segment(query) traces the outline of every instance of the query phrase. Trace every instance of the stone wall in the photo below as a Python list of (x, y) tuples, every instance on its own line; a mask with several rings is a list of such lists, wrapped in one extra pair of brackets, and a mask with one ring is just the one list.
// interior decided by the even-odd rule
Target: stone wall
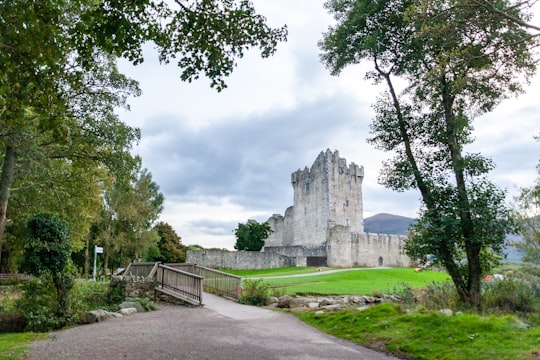
[(326, 256), (326, 247), (325, 245), (315, 248), (308, 248), (300, 246), (272, 246), (264, 247), (264, 253), (275, 253), (290, 257), (295, 257), (318, 256)]
[(121, 297), (122, 301), (128, 298), (140, 297), (141, 298), (153, 298), (154, 292), (155, 281), (153, 277), (135, 276), (121, 276), (112, 276), (109, 286), (109, 293), (115, 293), (115, 296)]
[(186, 256), (186, 263), (192, 263), (203, 266), (216, 269), (234, 269), (239, 270), (276, 268), (283, 267), (292, 267), (297, 266), (296, 258), (292, 257), (286, 256), (271, 252), (236, 251), (218, 250), (188, 250)]
[(286, 210), (284, 215), (274, 214), (267, 220), (273, 232), (265, 242), (264, 252), (273, 252), (297, 258), (297, 265), (309, 263), (314, 264), (317, 257), (326, 258), (326, 266), (337, 267), (366, 266), (411, 266), (411, 260), (401, 252), (405, 237), (397, 235), (375, 234), (364, 234), (362, 188), (362, 183), (364, 176), (364, 168), (352, 162), (348, 165), (346, 159), (339, 157), (339, 152), (327, 150), (321, 152), (310, 168), (299, 169), (291, 174), (291, 181), (294, 191), (294, 204)]
[(352, 162), (348, 165), (346, 159), (339, 157), (339, 152), (327, 150), (320, 153), (310, 168), (299, 169), (291, 174), (291, 182), (294, 192), (294, 201), (293, 206), (289, 207), (283, 216), (275, 214), (267, 220), (273, 232), (266, 241), (266, 246), (303, 246), (309, 248), (322, 246), (326, 243), (329, 226), (336, 224), (348, 226), (351, 232), (363, 232), (362, 182), (364, 175), (364, 168)]
[(361, 266), (376, 267), (380, 266), (397, 267), (408, 267), (414, 265), (408, 256), (403, 253), (403, 247), (406, 237), (401, 235), (376, 234), (368, 233), (352, 233), (344, 226), (338, 225), (330, 229), (330, 234), (327, 246), (327, 264), (331, 267), (344, 267)]

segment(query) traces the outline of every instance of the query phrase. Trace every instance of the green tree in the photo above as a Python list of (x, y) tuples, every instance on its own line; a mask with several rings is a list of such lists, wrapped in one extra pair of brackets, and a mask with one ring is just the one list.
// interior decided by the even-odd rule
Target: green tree
[[(366, 0), (329, 0), (325, 4), (338, 23), (328, 30), (320, 44), (323, 51), (322, 60), (335, 76), (346, 66), (368, 60), (372, 62), (374, 70), (367, 73), (367, 78), (386, 85), (387, 91), (376, 101), (370, 141), (378, 148), (395, 154), (393, 159), (384, 163), (379, 180), (385, 186), (398, 191), (416, 188), (421, 193), (422, 207), (419, 220), (411, 229), (412, 235), (406, 245), (406, 252), (413, 258), (423, 262), (433, 254), (448, 271), (463, 302), (475, 307), (481, 306), (480, 278), (502, 251), (506, 233), (514, 229), (504, 202), (505, 194), (488, 180), (487, 174), (493, 167), (492, 162), (478, 154), (465, 153), (464, 147), (471, 142), (472, 121), (475, 117), (490, 111), (503, 99), (523, 91), (522, 83), (536, 71), (532, 49), (538, 45), (536, 35), (530, 34), (521, 24), (483, 6), (468, 6), (465, 1), (442, 0), (438, 1), (398, 0), (370, 1)], [(516, 19), (528, 19), (522, 8), (508, 1), (499, 1), (496, 8)], [(402, 92), (397, 91), (396, 82), (405, 86)]]
[[(133, 163), (129, 150), (140, 135), (138, 130), (131, 128), (120, 122), (114, 113), (114, 109), (125, 105), (127, 96), (140, 94), (135, 82), (118, 73), (114, 58), (98, 52), (82, 66), (78, 64), (66, 30), (72, 25), (69, 19), (78, 10), (64, 2), (26, 1), (0, 2), (0, 69), (3, 75), (0, 79), (0, 162), (2, 169), (0, 180), (0, 255), (3, 243), (5, 227), (9, 219), (13, 229), (22, 229), (31, 215), (45, 211), (57, 213), (72, 225), (74, 246), (80, 248), (89, 224), (99, 206), (99, 182), (105, 168), (120, 172), (122, 167)], [(10, 199), (17, 205), (8, 210)]]
[(105, 269), (121, 266), (122, 267), (136, 258), (141, 258), (157, 237), (156, 231), (151, 231), (153, 222), (158, 218), (163, 208), (164, 197), (159, 190), (159, 186), (153, 181), (151, 173), (144, 169), (140, 169), (140, 162), (139, 166), (128, 179), (117, 178), (112, 187), (105, 192), (103, 197), (104, 201), (101, 216), (95, 226), (97, 230), (95, 243), (104, 248), (104, 265)]
[[(520, 227), (520, 232), (523, 238), (522, 241), (515, 242), (516, 247), (524, 251), (525, 255), (523, 261), (538, 265), (540, 265), (540, 176), (539, 176), (531, 187), (522, 188), (520, 194), (516, 198), (518, 207), (517, 210), (517, 216)], [(540, 175), (540, 163), (537, 168)]]
[(24, 268), (27, 273), (40, 277), (50, 275), (57, 293), (57, 303), (58, 307), (56, 313), (57, 317), (62, 320), (61, 325), (63, 325), (69, 314), (70, 306), (70, 299), (69, 292), (74, 283), (72, 276), (67, 272), (70, 262), (72, 249), (70, 239), (69, 229), (66, 224), (53, 214), (42, 214), (36, 216), (29, 220), (28, 225), (29, 235), (25, 243), (25, 247)]
[(157, 252), (153, 257), (146, 259), (149, 261), (158, 261), (166, 263), (184, 263), (186, 258), (185, 247), (181, 242), (181, 238), (176, 233), (172, 226), (164, 222), (158, 222), (152, 229), (158, 234), (157, 248)]
[[(219, 91), (225, 87), (224, 78), (230, 74), (246, 50), (251, 47), (258, 47), (263, 57), (272, 55), (278, 43), (286, 39), (286, 28), (272, 29), (266, 25), (264, 17), (256, 13), (251, 2), (226, 0), (190, 1), (36, 0), (12, 0), (0, 2), (0, 153), (1, 157), (0, 192), (0, 255), (8, 216), (8, 205), (14, 181), (22, 175), (18, 162), (28, 149), (42, 143), (34, 135), (45, 131), (51, 134), (48, 144), (53, 146), (74, 140), (73, 145), (78, 145), (78, 136), (85, 135), (88, 141), (93, 134), (97, 141), (75, 153), (96, 160), (95, 150), (114, 155), (114, 147), (103, 146), (101, 137), (122, 139), (116, 148), (121, 148), (121, 154), (126, 154), (134, 135), (133, 130), (125, 126), (118, 134), (114, 128), (107, 126), (117, 104), (125, 102), (127, 96), (133, 95), (134, 84), (116, 71), (108, 72), (109, 76), (101, 77), (103, 70), (114, 69), (116, 58), (123, 57), (137, 64), (143, 61), (142, 45), (153, 41), (162, 62), (176, 61), (182, 71), (181, 80), (191, 81), (203, 74), (211, 80), (211, 85)], [(122, 160), (117, 157), (115, 163), (118, 167), (127, 157)], [(78, 131), (70, 131), (75, 124)], [(65, 158), (68, 163), (74, 156)]]
[(257, 221), (249, 219), (246, 224), (239, 223), (237, 229), (235, 229), (236, 243), (234, 247), (235, 249), (239, 250), (256, 251), (260, 251), (264, 245), (265, 241), (272, 232), (270, 226), (267, 222), (263, 223), (258, 223)]

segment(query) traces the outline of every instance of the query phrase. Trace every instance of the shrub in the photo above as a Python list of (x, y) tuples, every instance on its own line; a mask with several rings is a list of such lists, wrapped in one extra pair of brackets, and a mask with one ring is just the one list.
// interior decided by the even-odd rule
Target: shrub
[(70, 291), (74, 283), (74, 277), (70, 270), (72, 247), (68, 225), (56, 216), (51, 214), (41, 214), (33, 217), (28, 221), (27, 226), (29, 235), (24, 244), (24, 255), (22, 266), (26, 273), (36, 276), (40, 276), (45, 277), (54, 283), (54, 292), (57, 296), (56, 303), (54, 307), (57, 313), (55, 318), (60, 319), (64, 318), (64, 323), (67, 323), (70, 311)]
[(146, 298), (134, 297), (136, 298), (131, 298), (129, 299), (130, 301), (140, 303), (146, 311), (152, 311), (157, 310), (157, 307), (150, 299)]
[(434, 282), (421, 289), (413, 289), (407, 284), (402, 284), (402, 289), (397, 291), (401, 298), (403, 306), (411, 308), (420, 307), (426, 311), (433, 310), (438, 310), (447, 308), (454, 309), (459, 308), (459, 297), (455, 288), (452, 282), (447, 281), (445, 282)]
[(30, 281), (24, 284), (21, 296), (17, 301), (16, 305), (18, 312), (25, 318), (27, 325), (25, 331), (45, 332), (58, 329), (64, 325), (66, 318), (58, 316), (57, 311), (58, 304), (57, 301), (56, 290), (50, 276), (44, 276)]
[(107, 284), (85, 280), (80, 280), (75, 282), (75, 284), (71, 291), (72, 313), (71, 318), (71, 322), (76, 323), (80, 323), (83, 316), (88, 312), (92, 310), (99, 309), (112, 310), (107, 303), (106, 293), (108, 288)]
[(507, 313), (528, 313), (534, 311), (535, 299), (535, 288), (532, 283), (517, 279), (507, 278), (507, 279), (485, 282), (483, 288), (483, 298), (484, 306), (487, 310), (492, 309), (497, 309)]
[(125, 300), (126, 292), (126, 283), (123, 281), (116, 281), (118, 282), (111, 283), (108, 290), (106, 294), (106, 301), (108, 305), (117, 305), (121, 303)]
[(393, 293), (399, 296), (401, 300), (401, 303), (406, 307), (413, 307), (416, 305), (417, 301), (416, 295), (414, 290), (410, 285), (406, 283), (403, 283), (399, 286), (394, 288), (394, 289)]
[(259, 306), (264, 305), (267, 294), (268, 286), (262, 282), (262, 279), (255, 280), (244, 280), (244, 289), (240, 298), (239, 302), (245, 304)]

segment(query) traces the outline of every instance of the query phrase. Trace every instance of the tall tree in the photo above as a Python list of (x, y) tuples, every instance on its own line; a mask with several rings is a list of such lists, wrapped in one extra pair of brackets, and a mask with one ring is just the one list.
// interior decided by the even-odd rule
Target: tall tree
[[(412, 229), (412, 235), (406, 246), (407, 254), (423, 262), (430, 255), (435, 255), (448, 271), (463, 302), (475, 307), (481, 306), (481, 274), (491, 266), (494, 254), (501, 254), (506, 233), (514, 228), (503, 200), (506, 195), (488, 180), (486, 175), (493, 167), (492, 162), (478, 154), (467, 154), (463, 148), (471, 142), (472, 121), (476, 116), (491, 111), (502, 99), (522, 91), (522, 82), (534, 74), (536, 67), (532, 50), (538, 43), (535, 34), (529, 34), (521, 24), (483, 6), (465, 6), (465, 1), (453, 0), (424, 1), (420, 0), (330, 0), (325, 4), (338, 23), (328, 30), (320, 44), (323, 51), (322, 60), (335, 76), (346, 66), (369, 59), (373, 64), (373, 71), (368, 72), (367, 77), (385, 85), (387, 89), (374, 106), (376, 115), (371, 127), (372, 137), (368, 140), (379, 149), (393, 152), (395, 157), (384, 164), (379, 181), (397, 192), (417, 187), (422, 199), (421, 218)], [(516, 19), (529, 19), (520, 7), (508, 1), (499, 1), (496, 8)], [(400, 93), (395, 85), (398, 78), (405, 83), (405, 89)]]
[[(517, 212), (518, 222), (520, 226), (520, 232), (523, 238), (521, 241), (515, 243), (516, 247), (522, 250), (525, 254), (523, 261), (538, 265), (540, 265), (540, 162), (537, 167), (539, 175), (533, 185), (529, 187), (522, 188), (520, 193), (517, 197)], [(535, 138), (540, 141), (540, 135)]]
[(151, 230), (153, 222), (157, 219), (163, 208), (164, 197), (159, 191), (159, 187), (152, 179), (151, 173), (139, 167), (133, 173), (130, 179), (117, 178), (111, 188), (104, 193), (104, 205), (101, 217), (96, 225), (99, 230), (97, 234), (96, 243), (104, 248), (104, 265), (106, 269), (112, 266), (124, 266), (135, 258), (140, 258), (152, 244), (156, 234)]
[[(32, 134), (50, 130), (55, 136), (51, 138), (52, 144), (75, 138), (81, 133), (97, 135), (94, 149), (101, 149), (101, 136), (122, 136), (106, 126), (117, 102), (125, 102), (125, 96), (133, 94), (133, 84), (116, 72), (110, 72), (108, 77), (100, 79), (101, 70), (109, 68), (118, 57), (124, 57), (137, 64), (143, 61), (142, 46), (149, 41), (155, 43), (161, 62), (175, 61), (182, 70), (182, 80), (191, 81), (204, 73), (211, 81), (211, 85), (221, 91), (225, 86), (224, 78), (229, 75), (236, 65), (236, 59), (240, 58), (249, 47), (259, 47), (264, 58), (274, 53), (278, 42), (286, 39), (286, 28), (272, 29), (266, 25), (265, 18), (256, 13), (250, 2), (229, 0), (122, 1), (108, 0), (12, 0), (0, 2), (0, 152), (1, 158), (0, 191), (0, 255), (7, 221), (8, 204), (12, 187), (19, 174), (18, 161), (26, 149), (34, 145)], [(127, 137), (119, 144), (124, 154), (133, 135), (127, 129)], [(79, 132), (66, 132), (74, 122), (79, 122)], [(89, 159), (95, 158), (93, 153), (81, 152)]]
[(110, 57), (96, 56), (93, 63), (86, 70), (72, 75), (82, 79), (78, 87), (70, 92), (69, 104), (70, 108), (52, 119), (29, 110), (25, 114), (29, 122), (0, 136), (0, 145), (4, 140), (7, 144), (14, 133), (18, 132), (17, 163), (12, 165), (15, 175), (11, 180), (12, 184), (8, 189), (11, 199), (16, 205), (9, 212), (12, 228), (22, 229), (26, 221), (34, 214), (46, 211), (58, 214), (71, 223), (74, 250), (79, 250), (82, 246), (89, 225), (93, 220), (100, 207), (102, 183), (107, 173), (106, 169), (115, 173), (129, 172), (136, 162), (129, 152), (133, 142), (139, 139), (139, 130), (127, 126), (118, 120), (114, 112), (115, 107), (124, 106), (128, 94), (139, 94), (137, 84), (118, 73), (116, 66)]
[(234, 248), (238, 250), (255, 251), (259, 251), (263, 248), (265, 241), (272, 232), (270, 225), (267, 222), (263, 223), (258, 223), (257, 221), (249, 219), (246, 223), (239, 223), (237, 228), (234, 232), (237, 239)]
[(186, 258), (185, 247), (181, 242), (181, 237), (177, 235), (175, 231), (170, 224), (163, 222), (158, 222), (152, 229), (158, 234), (157, 248), (157, 253), (148, 261), (158, 261), (166, 263), (184, 263)]

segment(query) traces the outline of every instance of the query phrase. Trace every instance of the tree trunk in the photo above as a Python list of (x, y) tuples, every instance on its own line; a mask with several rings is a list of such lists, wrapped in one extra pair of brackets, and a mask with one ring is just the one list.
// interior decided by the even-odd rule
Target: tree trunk
[(109, 253), (107, 249), (105, 249), (104, 254), (103, 270), (103, 274), (104, 278), (106, 278), (106, 274), (108, 267), (109, 257)]
[(58, 318), (62, 320), (61, 326), (64, 326), (66, 324), (69, 314), (71, 306), (70, 295), (70, 291), (73, 286), (73, 279), (69, 275), (61, 274), (55, 274), (52, 278), (54, 284), (57, 292), (57, 300), (58, 304), (57, 313)]
[(458, 137), (459, 130), (457, 127), (456, 118), (453, 109), (454, 100), (448, 89), (448, 84), (444, 74), (441, 76), (442, 100), (446, 125), (446, 140), (450, 154), (451, 163), (455, 178), (458, 197), (458, 202), (461, 232), (465, 243), (468, 264), (467, 293), (466, 300), (467, 304), (478, 309), (481, 307), (481, 296), (480, 281), (482, 272), (479, 258), (480, 250), (474, 243), (474, 229), (470, 207), (470, 201), (465, 178), (462, 151), (462, 147), (459, 142)]
[(1, 263), (1, 256), (4, 234), (7, 223), (7, 209), (10, 193), (10, 189), (14, 180), (15, 167), (16, 161), (16, 154), (14, 148), (11, 146), (7, 146), (5, 152), (2, 170), (0, 178), (0, 265)]
[(404, 145), (407, 158), (412, 167), (416, 184), (420, 192), (424, 203), (428, 209), (432, 209), (434, 205), (433, 198), (419, 168), (413, 153), (411, 144), (411, 140), (407, 130), (406, 121), (402, 112), (400, 103), (389, 74), (382, 71), (378, 66), (377, 61), (375, 61), (375, 66), (380, 75), (384, 77), (388, 87), (396, 113), (398, 120), (400, 135)]

